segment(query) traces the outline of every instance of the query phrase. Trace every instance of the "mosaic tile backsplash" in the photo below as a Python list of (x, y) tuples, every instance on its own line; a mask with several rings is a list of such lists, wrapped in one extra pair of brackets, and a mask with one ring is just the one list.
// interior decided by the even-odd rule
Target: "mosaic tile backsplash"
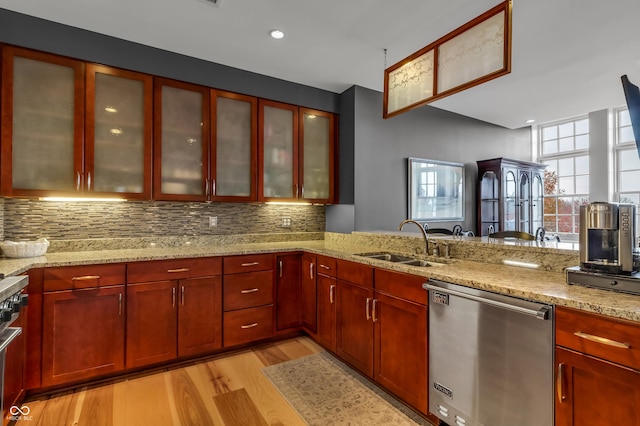
[[(43, 237), (53, 240), (64, 239), (161, 237), (184, 236), (214, 236), (242, 234), (325, 232), (325, 207), (321, 205), (280, 205), (233, 203), (140, 202), (56, 202), (8, 198), (0, 200), (0, 234), (5, 240), (30, 240)], [(209, 227), (209, 216), (217, 217), (217, 227)], [(283, 218), (291, 218), (290, 227), (283, 227)]]

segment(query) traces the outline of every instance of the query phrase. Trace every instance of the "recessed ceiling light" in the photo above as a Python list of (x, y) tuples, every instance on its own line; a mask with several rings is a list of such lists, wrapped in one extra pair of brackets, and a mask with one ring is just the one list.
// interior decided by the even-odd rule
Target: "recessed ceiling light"
[(535, 120), (533, 119), (529, 119), (525, 121), (525, 122), (529, 124), (535, 122)]
[(273, 29), (269, 31), (269, 35), (273, 38), (276, 39), (280, 39), (284, 38), (285, 35), (283, 31), (278, 29)]

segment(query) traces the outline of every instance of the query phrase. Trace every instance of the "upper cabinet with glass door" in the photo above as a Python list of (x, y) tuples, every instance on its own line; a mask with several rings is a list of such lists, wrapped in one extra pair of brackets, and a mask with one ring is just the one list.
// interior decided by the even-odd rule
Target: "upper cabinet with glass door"
[(154, 85), (154, 199), (161, 200), (207, 201), (209, 189), (208, 163), (209, 147), (209, 88), (170, 80), (157, 78)]
[(212, 90), (211, 95), (211, 117), (213, 141), (211, 145), (211, 181), (210, 185), (211, 199), (215, 201), (248, 202), (257, 201), (257, 98), (222, 91)]
[(151, 76), (89, 64), (49, 54), (6, 46), (3, 50), (2, 149), (2, 194), (8, 196), (92, 195), (109, 196), (115, 195), (131, 199), (151, 199)]
[(316, 203), (330, 203), (334, 201), (334, 175), (335, 119), (333, 114), (293, 106), (274, 102), (260, 100), (259, 127), (260, 131), (259, 148), (261, 159), (259, 174), (259, 200), (264, 201), (304, 201)]
[(84, 63), (75, 60), (28, 50), (4, 46), (2, 53), (2, 196), (43, 196), (55, 194), (79, 195), (82, 189), (82, 159), (84, 116)]
[(300, 198), (305, 201), (323, 203), (332, 203), (334, 198), (334, 148), (335, 120), (333, 114), (324, 112), (300, 108), (300, 138), (301, 142), (300, 157), (301, 171), (300, 169), (301, 184)]
[(152, 76), (95, 65), (87, 64), (87, 109), (85, 163), (85, 189), (97, 195), (117, 193), (128, 199), (151, 199), (152, 137)]

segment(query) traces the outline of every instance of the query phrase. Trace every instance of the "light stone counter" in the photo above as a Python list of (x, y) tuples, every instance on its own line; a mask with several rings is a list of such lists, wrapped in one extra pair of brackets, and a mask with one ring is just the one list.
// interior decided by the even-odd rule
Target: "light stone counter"
[[(474, 260), (473, 251), (482, 250), (482, 257), (490, 257), (480, 238), (467, 241), (447, 242), (460, 246), (452, 251), (453, 259), (435, 258), (416, 253), (416, 248), (424, 245), (423, 239), (410, 236), (390, 235), (393, 241), (389, 241), (387, 236), (353, 233), (351, 238), (342, 234), (327, 233), (324, 240), (274, 241), (259, 243), (248, 243), (244, 242), (208, 245), (186, 245), (179, 246), (61, 252), (48, 253), (44, 256), (26, 259), (0, 259), (0, 272), (9, 275), (21, 274), (31, 268), (108, 263), (128, 262), (165, 259), (295, 251), (305, 251), (363, 263), (373, 266), (455, 283), (494, 292), (541, 302), (570, 307), (640, 322), (640, 297), (607, 291), (567, 285), (564, 273), (557, 270), (533, 269), (503, 265), (494, 258), (490, 259), (492, 263)], [(354, 254), (372, 251), (380, 251), (383, 247), (388, 251), (407, 253), (428, 260), (439, 262), (438, 266), (414, 267), (358, 256)], [(534, 259), (546, 257), (559, 258), (565, 257), (566, 266), (572, 266), (573, 259), (577, 259), (577, 252), (556, 248), (546, 248), (522, 247), (525, 253), (531, 251)], [(516, 251), (508, 245), (497, 244), (498, 253), (505, 251), (511, 256)], [(462, 256), (455, 256), (456, 252), (467, 254)]]

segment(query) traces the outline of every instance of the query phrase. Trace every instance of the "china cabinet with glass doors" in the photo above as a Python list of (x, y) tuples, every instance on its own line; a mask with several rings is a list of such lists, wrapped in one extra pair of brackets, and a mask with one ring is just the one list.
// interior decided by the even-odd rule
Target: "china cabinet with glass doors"
[(477, 212), (478, 236), (488, 236), (490, 229), (495, 232), (506, 231), (517, 231), (535, 234), (537, 229), (543, 225), (543, 211), (544, 207), (543, 198), (544, 191), (543, 180), (544, 164), (500, 158), (478, 161)]
[(115, 195), (130, 199), (151, 199), (151, 125), (152, 76), (78, 61), (59, 56), (4, 45), (2, 56), (2, 196), (90, 195), (95, 196)]
[(260, 99), (259, 106), (259, 149), (261, 160), (258, 178), (259, 196), (260, 201), (303, 201), (317, 203), (332, 203), (334, 199), (334, 174), (335, 118), (333, 114)]

